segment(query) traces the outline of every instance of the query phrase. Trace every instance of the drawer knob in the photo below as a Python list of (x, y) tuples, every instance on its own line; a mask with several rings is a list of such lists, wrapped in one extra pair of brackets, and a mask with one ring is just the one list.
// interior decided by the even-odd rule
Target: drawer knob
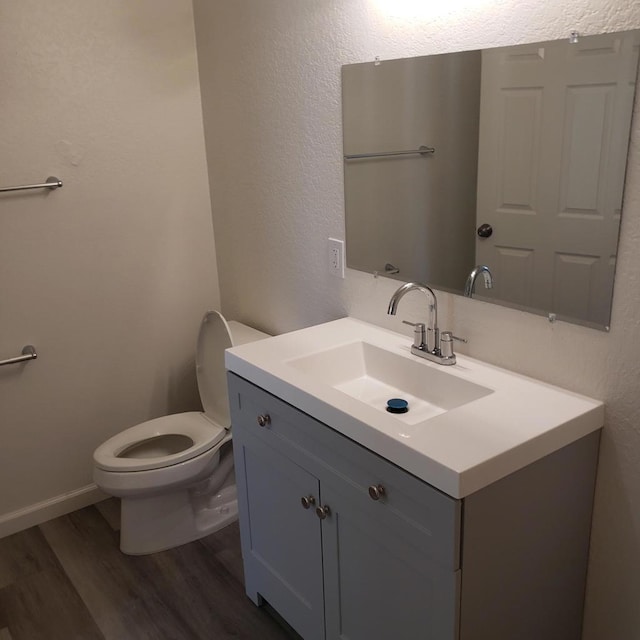
[(326, 519), (331, 513), (330, 506), (326, 505), (322, 507), (320, 506), (316, 507), (316, 515), (322, 520)]
[(381, 497), (386, 495), (386, 492), (384, 486), (380, 484), (376, 485), (371, 485), (368, 489), (369, 494), (372, 499), (378, 501)]
[(260, 427), (264, 427), (270, 424), (271, 423), (271, 419), (269, 415), (270, 414), (262, 414), (257, 416), (257, 421)]
[(304, 509), (308, 509), (316, 503), (314, 496), (310, 495), (309, 496), (305, 496), (301, 498), (301, 502), (302, 506)]

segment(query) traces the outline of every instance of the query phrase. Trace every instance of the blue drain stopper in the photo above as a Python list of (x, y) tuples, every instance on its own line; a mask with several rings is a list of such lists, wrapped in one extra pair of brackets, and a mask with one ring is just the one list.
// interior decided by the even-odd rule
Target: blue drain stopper
[(409, 411), (408, 404), (406, 400), (399, 398), (392, 398), (387, 401), (387, 405), (386, 410), (391, 413), (401, 414)]

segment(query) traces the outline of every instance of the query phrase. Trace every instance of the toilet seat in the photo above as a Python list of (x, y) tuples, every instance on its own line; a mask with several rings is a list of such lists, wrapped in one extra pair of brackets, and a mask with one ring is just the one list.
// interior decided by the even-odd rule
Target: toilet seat
[(113, 436), (97, 448), (93, 455), (93, 478), (96, 486), (107, 494), (120, 498), (121, 512), (120, 547), (124, 553), (137, 555), (153, 553), (195, 540), (216, 531), (237, 519), (238, 513), (236, 478), (233, 466), (232, 434), (224, 357), (226, 348), (266, 338), (267, 334), (235, 321), (227, 322), (219, 312), (208, 310), (202, 321), (196, 347), (196, 377), (204, 412), (194, 411), (159, 417), (131, 427)]
[[(145, 471), (175, 465), (191, 459), (214, 447), (227, 435), (227, 430), (200, 412), (187, 412), (165, 416), (147, 421), (127, 429), (109, 439), (96, 449), (93, 456), (96, 467), (108, 471), (121, 472), (128, 471)], [(170, 435), (185, 436), (194, 443), (175, 453), (152, 457), (119, 457), (126, 450), (152, 439)]]
[[(192, 459), (214, 447), (227, 435), (227, 429), (231, 427), (224, 358), (225, 349), (233, 345), (229, 324), (218, 311), (208, 311), (203, 317), (196, 347), (196, 367), (197, 381), (204, 412), (187, 412), (165, 416), (147, 421), (129, 428), (114, 436), (98, 447), (94, 453), (95, 466), (105, 471), (122, 472), (148, 471), (176, 465)], [(131, 455), (124, 455), (128, 450)]]

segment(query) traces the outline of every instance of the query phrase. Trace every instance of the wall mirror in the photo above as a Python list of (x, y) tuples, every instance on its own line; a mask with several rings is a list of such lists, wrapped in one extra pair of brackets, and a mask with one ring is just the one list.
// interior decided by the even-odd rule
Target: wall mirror
[(489, 266), (494, 287), (486, 289), (484, 277), (478, 277), (472, 297), (602, 329), (608, 330), (630, 133), (638, 65), (640, 30), (508, 47), (343, 66), (342, 75), (347, 267), (408, 281), (420, 281), (449, 292), (462, 294), (476, 265)]

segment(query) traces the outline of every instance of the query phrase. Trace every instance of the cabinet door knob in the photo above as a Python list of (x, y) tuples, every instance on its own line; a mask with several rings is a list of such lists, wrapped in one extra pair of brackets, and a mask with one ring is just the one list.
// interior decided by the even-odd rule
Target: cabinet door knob
[(386, 495), (386, 492), (384, 486), (380, 484), (376, 485), (371, 485), (368, 489), (369, 494), (372, 499), (378, 501), (382, 496)]
[(257, 416), (257, 421), (260, 427), (264, 427), (271, 423), (271, 419), (269, 415), (270, 414), (262, 414)]
[(316, 515), (322, 520), (326, 519), (331, 513), (330, 507), (327, 505), (324, 506), (320, 506), (316, 507)]
[(304, 496), (301, 498), (301, 502), (302, 506), (304, 509), (308, 509), (316, 503), (314, 496), (310, 495), (308, 496)]

